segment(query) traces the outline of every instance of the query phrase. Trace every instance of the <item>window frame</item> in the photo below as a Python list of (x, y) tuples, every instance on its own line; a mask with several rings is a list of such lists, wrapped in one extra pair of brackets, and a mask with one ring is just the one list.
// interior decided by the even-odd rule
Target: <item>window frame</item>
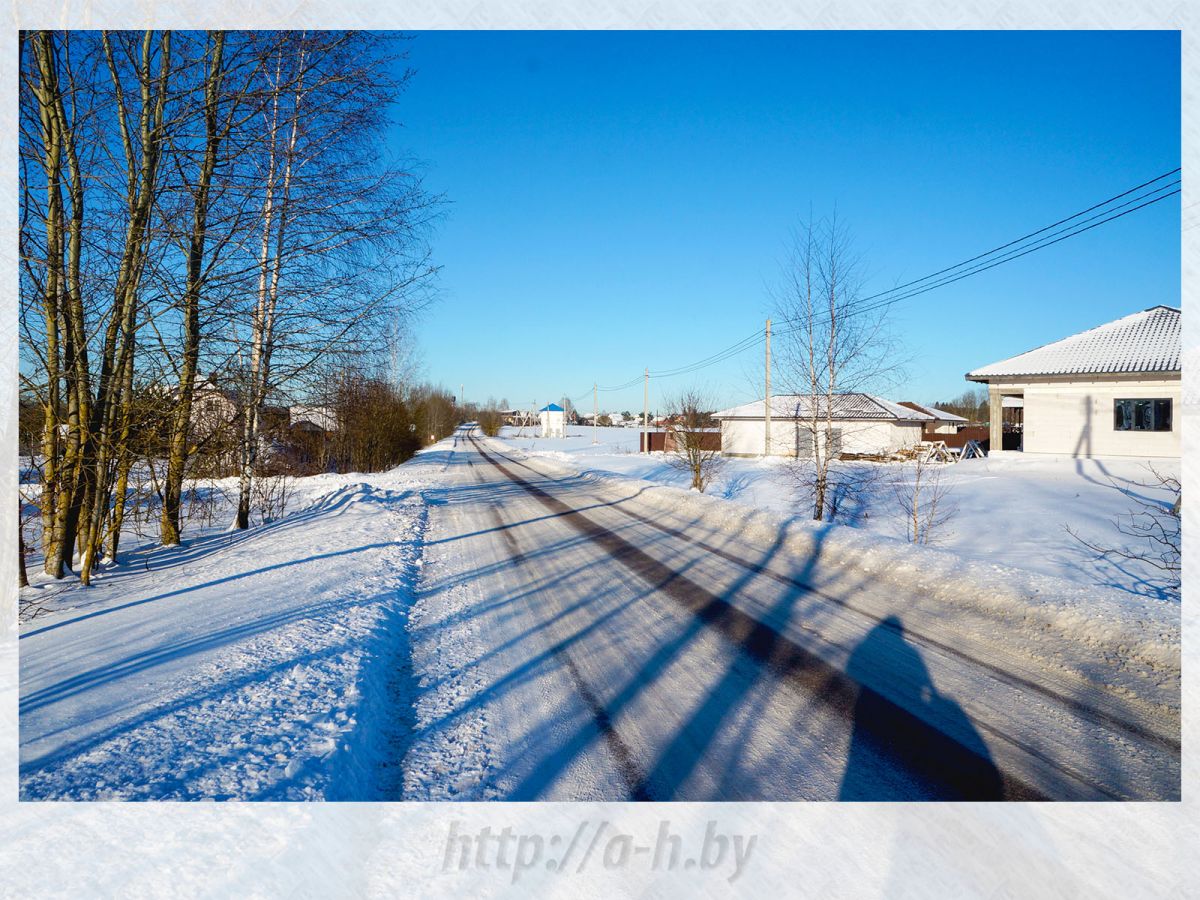
[[(1174, 431), (1174, 420), (1173, 397), (1116, 397), (1114, 401), (1113, 432), (1170, 433)], [(1149, 412), (1149, 428), (1138, 424), (1146, 421), (1145, 410)], [(1166, 427), (1158, 427), (1158, 423), (1165, 419)], [(1161, 404), (1165, 404), (1165, 417), (1161, 412)], [(1123, 409), (1123, 405), (1128, 405), (1128, 413)]]

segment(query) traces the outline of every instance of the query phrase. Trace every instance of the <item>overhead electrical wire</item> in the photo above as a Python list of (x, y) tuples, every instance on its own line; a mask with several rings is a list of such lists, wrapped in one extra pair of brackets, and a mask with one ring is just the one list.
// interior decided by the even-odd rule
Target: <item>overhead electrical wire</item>
[[(1159, 184), (1182, 171), (1176, 168), (1085, 209), (980, 254), (922, 277), (860, 299), (845, 310), (843, 314), (854, 315), (880, 309), (954, 283), (1061, 242), (1179, 194), (1181, 179)], [(650, 371), (649, 376), (658, 379), (692, 373), (719, 363), (765, 343), (765, 332), (760, 329), (714, 354), (676, 368)], [(820, 318), (799, 324), (795, 319), (779, 321), (777, 335), (789, 334), (809, 326), (821, 324)], [(619, 385), (595, 387), (601, 392), (626, 390), (643, 381), (645, 373)], [(1158, 185), (1116, 206), (1112, 204), (1153, 185)]]

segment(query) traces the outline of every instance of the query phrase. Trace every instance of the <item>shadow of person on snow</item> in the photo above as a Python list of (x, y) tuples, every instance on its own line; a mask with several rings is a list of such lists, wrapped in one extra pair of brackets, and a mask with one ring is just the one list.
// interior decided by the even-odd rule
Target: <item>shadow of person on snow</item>
[(846, 765), (839, 791), (838, 800), (1004, 800), (1003, 781), (980, 734), (959, 705), (936, 691), (919, 651), (906, 640), (900, 618), (891, 615), (874, 627), (853, 651), (845, 671), (860, 687), (853, 713), (854, 723)]

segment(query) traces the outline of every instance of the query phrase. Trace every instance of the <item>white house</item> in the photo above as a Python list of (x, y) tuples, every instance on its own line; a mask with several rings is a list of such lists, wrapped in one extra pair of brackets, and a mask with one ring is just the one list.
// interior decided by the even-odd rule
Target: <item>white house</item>
[(564, 409), (555, 403), (551, 403), (539, 410), (539, 419), (541, 427), (541, 437), (563, 437), (565, 433), (565, 426)]
[(923, 430), (926, 435), (943, 434), (956, 434), (960, 426), (968, 425), (968, 420), (963, 417), (939, 408), (909, 401), (901, 401), (899, 405), (930, 416), (932, 420), (925, 423)]
[(289, 422), (291, 427), (312, 431), (317, 430), (325, 432), (335, 432), (338, 426), (336, 412), (328, 406), (310, 405), (294, 405), (289, 408)]
[[(848, 453), (888, 453), (921, 441), (923, 425), (934, 422), (932, 416), (877, 396), (861, 393), (834, 394), (831, 417), (833, 424), (831, 454)], [(813, 436), (809, 426), (814, 406), (814, 398), (809, 395), (779, 395), (771, 398), (771, 455), (809, 457), (813, 455)], [(764, 456), (766, 438), (765, 407), (762, 399), (713, 414), (721, 425), (723, 455), (732, 456)], [(817, 395), (815, 403), (818, 414), (823, 420), (826, 415), (825, 398)]]
[(992, 448), (1001, 447), (1003, 410), (1021, 410), (1024, 452), (1062, 454), (1078, 457), (1105, 456), (1176, 457), (1180, 455), (1181, 352), (1180, 309), (1159, 305), (969, 372), (966, 379), (988, 385)]

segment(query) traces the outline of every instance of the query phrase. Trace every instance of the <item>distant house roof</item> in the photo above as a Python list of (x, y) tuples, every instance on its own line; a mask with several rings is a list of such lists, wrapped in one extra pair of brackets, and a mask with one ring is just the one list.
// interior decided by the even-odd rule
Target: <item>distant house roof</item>
[(991, 378), (1014, 376), (1179, 372), (1181, 347), (1180, 312), (1177, 308), (1159, 305), (975, 370), (966, 375), (967, 380), (986, 381)]
[[(840, 420), (925, 421), (934, 420), (934, 416), (901, 405), (877, 396), (863, 393), (834, 394), (831, 419)], [(773, 418), (787, 420), (813, 416), (814, 397), (810, 395), (776, 395), (771, 398), (771, 414)], [(714, 419), (763, 419), (765, 407), (762, 399), (712, 414)], [(819, 416), (825, 416), (825, 397), (817, 395), (814, 400)]]
[(553, 411), (564, 412), (563, 407), (560, 406), (554, 403), (551, 403), (546, 406), (540, 409), (539, 412), (555, 412)]
[(925, 414), (938, 421), (953, 422), (960, 422), (964, 423), (968, 421), (966, 418), (938, 408), (909, 401), (901, 401), (899, 405)]
[(301, 426), (306, 424), (323, 431), (337, 431), (337, 416), (335, 411), (329, 407), (314, 405), (294, 405), (289, 408), (289, 419), (293, 427)]

